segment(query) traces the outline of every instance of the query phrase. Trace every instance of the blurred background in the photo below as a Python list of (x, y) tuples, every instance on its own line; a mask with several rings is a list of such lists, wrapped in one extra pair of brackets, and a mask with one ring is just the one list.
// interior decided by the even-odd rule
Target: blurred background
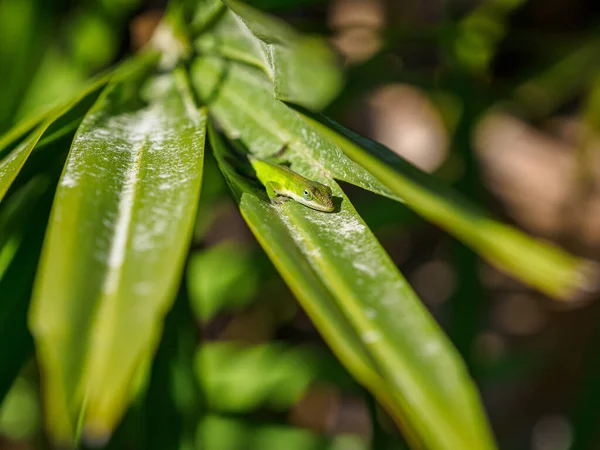
[[(346, 71), (346, 87), (325, 113), (348, 127), (383, 144), (481, 204), (499, 218), (589, 259), (600, 260), (600, 3), (596, 0), (255, 0), (249, 3), (281, 17), (303, 32), (325, 35), (339, 54)], [(146, 395), (137, 400), (110, 444), (110, 448), (150, 448), (157, 434), (184, 433), (182, 449), (325, 449), (348, 450), (405, 448), (402, 439), (387, 416), (335, 359), (245, 226), (212, 158), (208, 156), (194, 241), (179, 299), (167, 320), (166, 329)], [(351, 186), (344, 186), (355, 206), (460, 351), (480, 389), (500, 449), (547, 450), (600, 449), (600, 304), (593, 298), (582, 298), (573, 307), (548, 299), (488, 266), (467, 248), (400, 205)], [(63, 96), (75, 91), (87, 80), (145, 44), (162, 15), (164, 0), (0, 0), (0, 133)], [(0, 407), (0, 450), (51, 448), (43, 433), (36, 366), (29, 363)], [(167, 390), (159, 383), (163, 366), (174, 369)]]

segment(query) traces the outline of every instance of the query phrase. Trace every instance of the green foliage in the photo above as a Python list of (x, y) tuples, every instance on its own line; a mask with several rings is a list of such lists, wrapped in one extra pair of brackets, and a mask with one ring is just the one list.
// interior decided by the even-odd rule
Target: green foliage
[(18, 440), (31, 437), (39, 430), (41, 421), (41, 412), (38, 398), (33, 383), (23, 378), (19, 378), (15, 382), (9, 396), (5, 400), (0, 408), (0, 433), (12, 439)]
[(0, 213), (3, 220), (0, 226), (0, 232), (2, 253), (0, 257), (6, 266), (0, 268), (0, 290), (2, 297), (0, 316), (0, 341), (9, 344), (0, 346), (0, 357), (3, 362), (0, 366), (0, 402), (4, 397), (21, 368), (33, 352), (33, 341), (27, 328), (26, 319), (35, 276), (51, 202), (51, 196), (46, 193), (50, 180), (43, 178), (33, 178), (24, 186), (7, 202), (2, 203)]
[(206, 343), (200, 348), (196, 357), (196, 372), (203, 391), (206, 404), (209, 408), (223, 412), (238, 413), (251, 411), (265, 404), (276, 409), (288, 409), (301, 399), (306, 392), (310, 384), (316, 381), (321, 371), (319, 366), (324, 366), (325, 361), (318, 357), (318, 351), (309, 347), (287, 349), (275, 344), (259, 345), (246, 348), (229, 342), (217, 343)]
[[(172, 303), (190, 233), (201, 182), (204, 134), (202, 113), (195, 110), (182, 72), (151, 79), (144, 73), (125, 81), (112, 82), (85, 117), (77, 132), (59, 184), (37, 279), (30, 320), (45, 378), (46, 405), (51, 427), (58, 439), (66, 441), (73, 435), (78, 415), (83, 413), (85, 432), (92, 439), (101, 439), (113, 428), (131, 393), (131, 382), (153, 352), (164, 315)], [(141, 103), (145, 87), (153, 96)], [(120, 369), (118, 374), (112, 369), (116, 364)]]
[(245, 62), (261, 69), (266, 73), (272, 82), (269, 88), (275, 97), (283, 101), (288, 101), (313, 109), (321, 109), (329, 103), (341, 89), (341, 73), (336, 66), (335, 56), (321, 39), (304, 36), (299, 34), (285, 23), (267, 16), (241, 2), (226, 0), (227, 10), (223, 13), (209, 33), (203, 33), (194, 43), (201, 53), (215, 53), (223, 57)]
[(368, 447), (361, 439), (351, 435), (347, 436), (342, 435), (328, 442), (324, 439), (305, 430), (273, 425), (260, 425), (244, 423), (216, 415), (207, 415), (199, 425), (196, 440), (197, 448), (210, 448), (222, 450), (275, 450), (283, 448), (294, 450), (364, 450)]
[(238, 309), (250, 303), (258, 288), (258, 275), (253, 265), (253, 259), (248, 249), (241, 248), (234, 243), (225, 242), (214, 246), (200, 253), (193, 254), (190, 259), (188, 268), (189, 274), (189, 290), (193, 309), (196, 315), (205, 323), (212, 319), (216, 314), (224, 309)]
[[(272, 207), (266, 203), (263, 195), (228, 175), (230, 185), (236, 185), (241, 212), (257, 238), (291, 287), (299, 286), (296, 296), (314, 305), (304, 307), (309, 312), (325, 308), (338, 312), (336, 316), (343, 322), (343, 327), (330, 327), (333, 321), (328, 317), (325, 327), (321, 328), (319, 312), (312, 318), (325, 337), (335, 328), (331, 341), (337, 341), (338, 328), (347, 330), (354, 338), (343, 338), (343, 346), (354, 343), (351, 349), (340, 349), (338, 355), (345, 362), (348, 351), (354, 355), (352, 364), (360, 364), (355, 372), (379, 385), (377, 389), (384, 392), (387, 402), (393, 404), (393, 411), (401, 411), (399, 419), (409, 433), (429, 448), (491, 448), (476, 396), (459, 357), (354, 209), (345, 194), (333, 180), (320, 176), (317, 170), (301, 174), (331, 186), (335, 197), (342, 201), (338, 213), (325, 215), (292, 202)], [(224, 150), (213, 132), (211, 136), (211, 144), (222, 167), (226, 164)], [(314, 291), (318, 285), (321, 291), (318, 296)], [(313, 292), (304, 294), (308, 285)], [(364, 361), (355, 361), (362, 353)]]
[[(344, 76), (334, 56), (322, 39), (303, 35), (281, 21), (237, 1), (200, 1), (195, 12), (187, 14), (196, 2), (177, 2), (151, 41), (156, 50), (142, 52), (80, 89), (76, 95), (47, 110), (39, 85), (25, 83), (17, 92), (29, 92), (32, 104), (11, 99), (10, 111), (46, 111), (25, 120), (0, 137), (0, 341), (15, 345), (0, 348), (0, 400), (34, 350), (25, 319), (34, 338), (48, 432), (55, 443), (77, 445), (81, 437), (96, 446), (120, 437), (119, 422), (131, 405), (146, 409), (148, 430), (171, 418), (175, 425), (156, 438), (145, 437), (146, 448), (166, 448), (198, 444), (221, 450), (243, 448), (362, 449), (366, 444), (354, 435), (329, 440), (302, 429), (265, 422), (253, 423), (224, 416), (263, 408), (286, 411), (304, 396), (311, 384), (321, 381), (328, 358), (307, 347), (262, 343), (253, 346), (203, 340), (197, 348), (189, 307), (203, 327), (216, 317), (248, 308), (265, 289), (259, 276), (253, 249), (226, 240), (190, 254), (190, 242), (203, 246), (213, 207), (222, 192), (222, 175), (250, 231), (342, 365), (388, 411), (413, 449), (492, 449), (496, 447), (475, 386), (459, 353), (413, 291), (348, 197), (342, 181), (401, 203), (459, 239), (496, 266), (545, 293), (566, 300), (586, 288), (587, 263), (498, 222), (428, 174), (422, 172), (381, 145), (355, 135), (329, 119), (315, 115), (339, 94)], [(337, 210), (327, 215), (291, 201), (271, 205), (262, 186), (253, 178), (245, 153), (267, 157), (286, 147), (281, 158), (296, 172), (332, 187)], [(493, 10), (483, 9), (462, 24), (455, 56), (464, 71), (485, 71), (503, 31), (487, 25), (498, 26), (520, 2), (496, 2)], [(90, 71), (103, 67), (115, 55), (116, 39), (98, 15), (82, 13), (75, 22), (69, 49), (73, 61)], [(461, 41), (467, 33), (488, 35), (483, 52), (461, 62)], [(218, 165), (204, 172), (204, 141), (207, 122), (210, 147)], [(0, 59), (17, 68), (23, 48), (1, 55)], [(13, 10), (20, 24), (28, 24), (35, 16)], [(9, 396), (11, 408), (21, 386), (16, 384)], [(9, 115), (0, 110), (0, 127), (10, 123)], [(169, 409), (154, 417), (151, 413), (167, 402)], [(32, 31), (27, 28), (1, 31), (18, 34)], [(165, 322), (178, 294), (180, 300)], [(15, 38), (25, 46), (27, 36)], [(102, 7), (114, 12), (109, 1)]]
[(586, 262), (569, 254), (558, 248), (531, 238), (509, 226), (499, 223), (455, 192), (415, 168), (380, 144), (361, 137), (330, 120), (324, 119), (322, 123), (305, 114), (307, 122), (316, 127), (333, 142), (337, 143), (347, 156), (370, 171), (408, 206), (428, 220), (451, 233), (498, 267), (551, 296), (568, 299), (586, 289), (585, 280), (590, 276), (589, 271), (592, 267)]

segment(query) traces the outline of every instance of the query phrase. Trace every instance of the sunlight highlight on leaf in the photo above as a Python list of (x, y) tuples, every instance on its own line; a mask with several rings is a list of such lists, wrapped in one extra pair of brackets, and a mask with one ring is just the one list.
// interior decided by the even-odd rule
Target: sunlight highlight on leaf
[(58, 188), (36, 284), (30, 322), (44, 376), (46, 418), (54, 438), (62, 442), (73, 439), (77, 417), (83, 417), (84, 436), (93, 442), (101, 442), (108, 438), (133, 394), (133, 383), (153, 353), (161, 333), (161, 321), (173, 302), (192, 229), (202, 176), (205, 115), (196, 110), (183, 71), (151, 79), (142, 71), (107, 88), (79, 127)]

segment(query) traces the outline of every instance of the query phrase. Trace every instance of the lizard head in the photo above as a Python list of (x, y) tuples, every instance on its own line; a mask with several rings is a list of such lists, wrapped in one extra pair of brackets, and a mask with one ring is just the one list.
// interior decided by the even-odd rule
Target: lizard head
[(331, 188), (323, 184), (313, 181), (303, 183), (299, 186), (298, 201), (307, 206), (320, 211), (329, 212), (334, 211), (334, 206)]

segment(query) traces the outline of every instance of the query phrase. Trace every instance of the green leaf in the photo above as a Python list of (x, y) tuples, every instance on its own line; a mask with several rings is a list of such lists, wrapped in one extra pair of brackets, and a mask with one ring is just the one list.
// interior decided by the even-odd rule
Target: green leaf
[(329, 185), (337, 199), (341, 201), (338, 212), (327, 214), (310, 209), (292, 201), (277, 205), (269, 204), (263, 192), (256, 190), (228, 167), (226, 152), (215, 133), (210, 128), (211, 143), (219, 162), (238, 200), (241, 213), (256, 237), (329, 344), (349, 370), (385, 404), (401, 423), (414, 445), (435, 449), (475, 448), (480, 449), (494, 448), (475, 389), (458, 354), (411, 289), (337, 184), (308, 163), (301, 174)]
[(382, 145), (357, 135), (331, 120), (323, 118), (323, 124), (307, 114), (303, 116), (309, 124), (317, 129), (332, 142), (338, 145), (348, 156), (375, 175), (398, 196), (403, 198), (407, 206), (425, 218), (451, 233), (499, 268), (553, 297), (572, 300), (581, 292), (591, 288), (595, 270), (590, 262), (575, 257), (555, 246), (532, 238), (514, 228), (496, 221), (448, 187), (415, 167)]
[(291, 450), (324, 450), (331, 447), (325, 445), (325, 439), (307, 430), (284, 425), (247, 423), (238, 419), (229, 418), (213, 414), (205, 416), (198, 426), (196, 437), (196, 448), (203, 449), (234, 450), (278, 450), (282, 449)]
[(86, 85), (89, 75), (80, 64), (75, 63), (72, 55), (64, 53), (64, 49), (55, 44), (48, 47), (45, 51), (42, 59), (25, 93), (15, 114), (15, 119), (20, 120), (43, 113), (56, 104), (57, 99), (67, 99), (79, 91)]
[(199, 348), (196, 358), (196, 371), (208, 407), (219, 411), (244, 413), (266, 404), (277, 409), (288, 409), (301, 399), (312, 382), (316, 381), (320, 371), (318, 366), (323, 365), (322, 357), (315, 348), (307, 347), (286, 348), (274, 343), (259, 345), (250, 347), (230, 342), (206, 343)]
[[(54, 108), (42, 116), (41, 123), (31, 132), (19, 141), (25, 130), (31, 127), (32, 121), (26, 121), (7, 134), (6, 140), (0, 144), (0, 191), (0, 201), (2, 199), (36, 147), (42, 147), (52, 143), (71, 132), (77, 127), (88, 110), (97, 98), (101, 90), (109, 80), (110, 74), (98, 79), (79, 92), (77, 96), (65, 103)], [(11, 148), (11, 144), (16, 145), (2, 157), (6, 150)]]
[(529, 116), (535, 119), (546, 117), (551, 114), (560, 106), (577, 95), (597, 76), (600, 66), (600, 62), (596, 56), (600, 51), (600, 39), (588, 39), (576, 49), (571, 49), (558, 60), (553, 59), (550, 67), (544, 67), (542, 71), (518, 85), (513, 93), (513, 97)]
[(235, 243), (226, 241), (194, 254), (190, 257), (188, 265), (188, 280), (189, 290), (192, 306), (197, 317), (205, 323), (212, 319), (217, 313), (225, 309), (238, 309), (248, 304), (255, 294), (258, 287), (258, 274), (255, 268), (251, 252)]
[(5, 133), (0, 136), (0, 158), (2, 158), (17, 145), (22, 142), (24, 138), (38, 126), (51, 114), (52, 110), (47, 110), (40, 114), (31, 117), (20, 122)]
[(202, 176), (205, 116), (196, 109), (183, 71), (147, 79), (150, 66), (110, 83), (79, 127), (58, 187), (36, 282), (29, 320), (41, 368), (47, 424), (55, 440), (64, 442), (73, 439), (77, 417), (81, 418), (85, 437), (96, 443), (106, 440), (129, 402), (140, 367), (147, 367), (161, 333), (162, 321), (173, 302), (192, 229)]
[(34, 148), (50, 123), (45, 124), (40, 126), (33, 132), (16, 148), (0, 161), (0, 202), (8, 190)]
[(213, 22), (225, 8), (225, 6), (221, 0), (190, 0), (183, 5), (187, 8), (187, 13), (191, 18), (190, 23), (192, 31), (196, 33), (202, 32), (213, 23)]
[(0, 403), (24, 364), (33, 355), (33, 342), (27, 327), (27, 315), (36, 271), (52, 200), (53, 190), (49, 188), (50, 183), (47, 177), (39, 177), (32, 180), (12, 197), (10, 201), (3, 203), (0, 211), (0, 342), (10, 344), (0, 346)]
[(3, 69), (2, 83), (0, 85), (0, 97), (2, 101), (0, 105), (0, 134), (9, 128), (15, 121), (15, 114), (36, 71), (48, 42), (48, 35), (51, 15), (40, 0), (2, 0), (0, 4), (0, 41), (3, 45), (0, 49), (0, 65)]
[(23, 377), (19, 377), (13, 385), (5, 400), (0, 406), (0, 433), (3, 437), (13, 441), (34, 441), (35, 437), (39, 432), (41, 427), (41, 414), (38, 395), (37, 388), (34, 384)]
[(75, 129), (83, 116), (91, 106), (102, 88), (111, 80), (115, 81), (129, 77), (141, 70), (145, 70), (157, 60), (159, 55), (154, 51), (146, 51), (133, 58), (125, 61), (117, 67), (91, 80), (75, 94), (66, 99), (62, 99), (54, 105), (37, 114), (22, 120), (0, 137), (0, 161), (25, 140), (36, 128), (46, 125), (48, 129), (44, 140), (45, 144), (64, 135), (69, 131)]
[(195, 86), (200, 95), (209, 105), (212, 113), (223, 127), (229, 137), (238, 139), (260, 156), (270, 156), (286, 145), (288, 149), (284, 155), (296, 170), (303, 170), (308, 165), (319, 172), (404, 203), (424, 217), (460, 239), (494, 264), (518, 278), (555, 297), (568, 298), (588, 288), (594, 272), (591, 265), (551, 245), (538, 241), (511, 227), (492, 220), (489, 216), (433, 177), (421, 171), (383, 146), (356, 135), (331, 121), (327, 121), (328, 127), (304, 114), (299, 113), (269, 96), (268, 83), (259, 72), (235, 63), (227, 63), (211, 58), (201, 58), (192, 65), (192, 76), (199, 79)]
[(272, 92), (276, 98), (298, 104), (313, 110), (322, 109), (337, 95), (342, 85), (342, 74), (333, 52), (321, 38), (301, 35), (284, 22), (269, 16), (241, 2), (225, 0), (228, 10), (218, 20), (210, 32), (200, 36), (196, 42), (196, 47), (200, 52), (211, 53), (215, 52), (225, 57), (255, 65), (264, 71), (273, 83)]
[(270, 96), (270, 83), (262, 73), (253, 68), (234, 62), (227, 62), (211, 57), (195, 59), (191, 71), (192, 81), (201, 99), (207, 103), (211, 113), (218, 121), (230, 138), (239, 140), (258, 156), (267, 157), (277, 152), (285, 145), (287, 149), (284, 156), (298, 170), (306, 169), (307, 161), (311, 169), (330, 177), (350, 183), (397, 200), (402, 200), (374, 176), (346, 156), (338, 146), (332, 143), (307, 124), (294, 110)]

